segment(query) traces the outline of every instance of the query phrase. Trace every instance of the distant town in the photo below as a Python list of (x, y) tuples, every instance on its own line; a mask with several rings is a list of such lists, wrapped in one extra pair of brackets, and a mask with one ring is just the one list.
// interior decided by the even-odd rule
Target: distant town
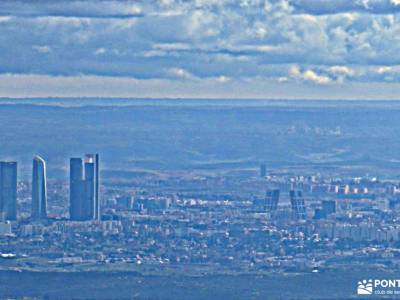
[(58, 180), (47, 180), (45, 160), (38, 156), (33, 157), (32, 182), (18, 181), (17, 162), (0, 162), (0, 206), (1, 212), (0, 235), (0, 270), (85, 270), (110, 269), (137, 270), (143, 266), (197, 266), (210, 272), (228, 271), (233, 272), (319, 272), (344, 266), (368, 264), (382, 268), (400, 267), (400, 189), (398, 183), (369, 176), (354, 178), (330, 178), (318, 174), (311, 176), (291, 176), (271, 171), (266, 164), (262, 164), (257, 175), (217, 175), (203, 176), (191, 174), (155, 176), (148, 175), (128, 181), (102, 183), (99, 154), (89, 154), (82, 158), (70, 158), (69, 184)]

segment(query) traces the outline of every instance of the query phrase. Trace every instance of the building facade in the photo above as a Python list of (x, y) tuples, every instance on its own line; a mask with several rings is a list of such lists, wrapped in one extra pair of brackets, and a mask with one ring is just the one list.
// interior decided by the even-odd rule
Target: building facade
[(270, 212), (275, 211), (277, 210), (278, 206), (279, 199), (280, 193), (279, 189), (274, 189), (272, 190), (267, 190), (266, 195), (266, 210)]
[(70, 219), (76, 221), (99, 220), (100, 216), (99, 189), (99, 158), (98, 154), (86, 154), (84, 161), (80, 158), (71, 158), (70, 163)]
[(302, 220), (306, 219), (306, 211), (305, 202), (302, 191), (298, 190), (291, 190), (290, 193), (291, 209), (292, 207), (293, 216), (297, 219), (302, 219)]
[(39, 156), (35, 156), (33, 159), (32, 187), (32, 219), (43, 219), (47, 218), (47, 187), (46, 168), (46, 164), (44, 160)]
[(16, 210), (17, 202), (17, 162), (0, 162), (0, 216), (2, 220), (16, 220), (17, 216)]

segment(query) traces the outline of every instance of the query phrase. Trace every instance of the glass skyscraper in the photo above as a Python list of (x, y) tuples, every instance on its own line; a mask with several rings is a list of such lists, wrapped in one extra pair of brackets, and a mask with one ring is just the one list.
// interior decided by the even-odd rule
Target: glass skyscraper
[(278, 206), (279, 199), (280, 193), (279, 189), (275, 189), (273, 190), (267, 190), (266, 195), (266, 210), (270, 212), (275, 211), (277, 210)]
[(17, 189), (17, 162), (0, 162), (0, 216), (2, 220), (16, 220), (17, 214), (16, 215)]
[(76, 221), (97, 220), (100, 218), (99, 197), (99, 158), (98, 154), (86, 154), (84, 161), (80, 158), (71, 158), (70, 163), (70, 219)]
[(295, 218), (300, 219), (306, 219), (306, 212), (305, 201), (303, 196), (302, 191), (296, 190), (298, 191), (292, 190), (290, 192), (290, 198), (292, 210), (293, 213)]
[(32, 219), (43, 219), (47, 218), (47, 188), (46, 169), (46, 165), (44, 160), (40, 156), (35, 156), (33, 159), (32, 187)]

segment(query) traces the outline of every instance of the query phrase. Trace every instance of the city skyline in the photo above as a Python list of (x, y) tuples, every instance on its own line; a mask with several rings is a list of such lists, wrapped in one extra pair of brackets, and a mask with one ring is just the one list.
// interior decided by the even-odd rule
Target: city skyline
[[(100, 220), (101, 216), (99, 196), (99, 154), (86, 154), (84, 160), (80, 158), (70, 158), (70, 189), (69, 206), (70, 212), (69, 219), (75, 221)], [(19, 181), (17, 173), (17, 162), (0, 161), (0, 221), (13, 221), (17, 220), (17, 185)], [(35, 155), (32, 161), (31, 194), (31, 210), (30, 219), (33, 221), (47, 220), (48, 203), (46, 162), (42, 157)]]
[(400, 299), (400, 0), (4, 0), (0, 2), (0, 299), (172, 299), (176, 300), (265, 299), (362, 299)]
[[(288, 299), (296, 297), (315, 299), (332, 297), (346, 299), (357, 294), (357, 283), (364, 276), (390, 276), (400, 264), (400, 185), (397, 132), (399, 107), (386, 103), (344, 103), (330, 102), (328, 106), (308, 101), (269, 103), (224, 101), (192, 102), (181, 101), (153, 102), (125, 100), (118, 106), (108, 102), (77, 99), (73, 105), (47, 100), (26, 104), (10, 102), (0, 106), (0, 113), (3, 123), (0, 133), (6, 142), (0, 151), (4, 174), (0, 181), (0, 199), (16, 207), (15, 214), (0, 221), (0, 274), (7, 278), (9, 285), (0, 287), (0, 294), (12, 298), (24, 297), (58, 299), (62, 290), (66, 298), (130, 298), (133, 289), (141, 291), (143, 297), (185, 299), (213, 299), (217, 297), (213, 286), (218, 275), (218, 293), (229, 299), (238, 295), (242, 298), (281, 299), (283, 290)], [(188, 287), (180, 298), (174, 290), (163, 288), (171, 285)], [(321, 287), (326, 280), (334, 283), (335, 292)], [(287, 278), (300, 283), (297, 288), (287, 284)], [(159, 277), (157, 288), (147, 283)], [(43, 211), (40, 218), (35, 217), (40, 205)], [(68, 276), (82, 276), (78, 283)], [(248, 287), (249, 278), (258, 286)], [(26, 288), (21, 289), (20, 281), (26, 281)]]

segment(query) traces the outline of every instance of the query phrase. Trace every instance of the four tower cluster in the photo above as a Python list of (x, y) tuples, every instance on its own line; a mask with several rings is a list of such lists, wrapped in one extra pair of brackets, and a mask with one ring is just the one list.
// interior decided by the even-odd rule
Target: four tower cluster
[[(76, 221), (100, 220), (99, 187), (99, 154), (87, 154), (84, 159), (80, 158), (70, 158), (70, 219)], [(0, 220), (17, 220), (17, 162), (3, 162), (0, 162)], [(33, 157), (32, 180), (32, 207), (31, 218), (34, 220), (42, 220), (47, 218), (47, 184), (46, 163), (44, 159), (39, 156)]]

